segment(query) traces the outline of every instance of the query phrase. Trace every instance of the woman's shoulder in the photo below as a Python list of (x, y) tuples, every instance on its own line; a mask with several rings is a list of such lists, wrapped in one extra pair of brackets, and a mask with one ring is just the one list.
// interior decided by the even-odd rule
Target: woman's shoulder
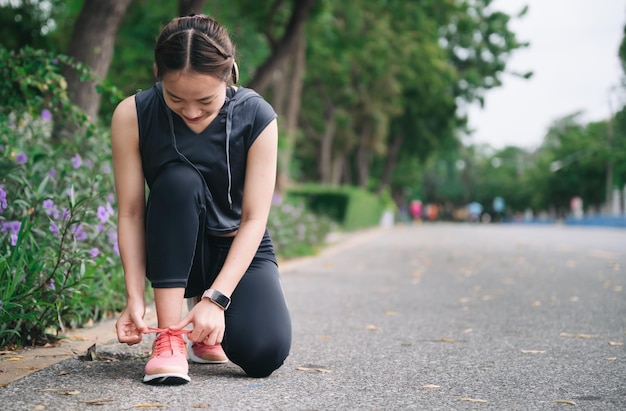
[(114, 111), (112, 121), (126, 123), (130, 121), (137, 121), (136, 105), (135, 98), (135, 94), (122, 100), (117, 106)]

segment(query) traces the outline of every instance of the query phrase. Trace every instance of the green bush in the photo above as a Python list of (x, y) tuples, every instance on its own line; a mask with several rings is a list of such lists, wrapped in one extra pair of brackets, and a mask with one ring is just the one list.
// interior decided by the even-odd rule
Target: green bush
[(279, 258), (290, 258), (310, 255), (314, 255), (324, 243), (325, 239), (329, 232), (336, 229), (337, 225), (330, 219), (324, 216), (320, 216), (308, 211), (302, 202), (293, 204), (286, 202), (275, 201), (272, 207), (268, 221), (268, 226), (276, 252)]
[(344, 186), (332, 186), (309, 184), (297, 187), (288, 190), (287, 197), (296, 201), (303, 201), (308, 209), (317, 214), (326, 216), (335, 221), (346, 231), (377, 226), (380, 222), (382, 214), (388, 205), (386, 199), (382, 199), (367, 191), (356, 187)]
[[(114, 216), (110, 150), (107, 136), (86, 125), (84, 115), (67, 100), (65, 81), (60, 73), (59, 56), (49, 55), (42, 51), (26, 50), (15, 53), (0, 49), (0, 87), (4, 101), (11, 102), (0, 109), (0, 346), (39, 344), (55, 338), (68, 327), (80, 326), (90, 320), (99, 320), (109, 311), (120, 309), (125, 303), (123, 277), (119, 263)], [(66, 141), (52, 142), (53, 121), (61, 117), (74, 122), (86, 132)]]

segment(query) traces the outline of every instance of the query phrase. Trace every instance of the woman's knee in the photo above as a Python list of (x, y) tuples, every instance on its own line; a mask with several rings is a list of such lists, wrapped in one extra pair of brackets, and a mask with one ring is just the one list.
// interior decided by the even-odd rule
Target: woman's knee
[(277, 338), (262, 345), (257, 343), (255, 348), (248, 345), (239, 349), (229, 350), (228, 355), (230, 360), (242, 368), (249, 377), (258, 378), (268, 377), (276, 370), (282, 366), (290, 351), (291, 340), (291, 336), (281, 338)]
[(168, 167), (161, 172), (153, 184), (150, 191), (151, 197), (158, 197), (160, 201), (171, 202), (201, 198), (204, 193), (204, 183), (200, 174), (193, 168), (185, 164), (176, 164)]

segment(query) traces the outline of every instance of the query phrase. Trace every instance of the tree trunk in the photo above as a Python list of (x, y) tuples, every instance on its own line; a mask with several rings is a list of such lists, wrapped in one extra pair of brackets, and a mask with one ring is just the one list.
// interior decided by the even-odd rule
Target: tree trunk
[(279, 192), (283, 192), (290, 183), (289, 168), (296, 144), (298, 129), (298, 121), (300, 113), (301, 105), (303, 82), (306, 63), (306, 43), (301, 35), (296, 44), (297, 46), (296, 53), (292, 56), (293, 63), (288, 71), (289, 75), (288, 93), (285, 97), (285, 119), (284, 121), (285, 143), (279, 153), (280, 159), (278, 173), (278, 181), (277, 188)]
[[(90, 68), (96, 78), (102, 79), (106, 77), (112, 58), (116, 38), (119, 27), (127, 9), (132, 0), (93, 0), (85, 2), (74, 26), (72, 36), (67, 54)], [(68, 67), (63, 71), (68, 85), (68, 94), (71, 100), (87, 114), (91, 122), (96, 122), (102, 96), (96, 90), (94, 81), (81, 81), (80, 76), (73, 68)]]
[(404, 134), (397, 132), (399, 133), (394, 134), (391, 143), (388, 147), (387, 158), (386, 156), (385, 166), (381, 180), (379, 185), (377, 189), (377, 194), (380, 194), (384, 188), (390, 186), (391, 182), (391, 178), (396, 165), (401, 147), (404, 139)]
[(282, 66), (290, 55), (296, 51), (298, 44), (303, 33), (305, 24), (315, 3), (315, 0), (298, 0), (293, 2), (292, 14), (283, 34), (282, 38), (273, 45), (271, 54), (268, 58), (256, 71), (254, 76), (247, 86), (262, 94), (271, 81), (273, 72)]
[(179, 0), (178, 5), (178, 16), (185, 16), (193, 14), (201, 14), (206, 4), (207, 0)]
[(364, 188), (368, 187), (369, 174), (370, 162), (370, 153), (367, 147), (367, 143), (370, 137), (370, 129), (369, 125), (364, 125), (361, 134), (356, 154), (356, 160), (358, 183), (359, 187)]
[(327, 104), (326, 113), (325, 130), (321, 137), (321, 141), (319, 153), (318, 168), (318, 174), (321, 183), (326, 184), (333, 182), (332, 165), (332, 144), (336, 128), (335, 115), (335, 108), (331, 101)]

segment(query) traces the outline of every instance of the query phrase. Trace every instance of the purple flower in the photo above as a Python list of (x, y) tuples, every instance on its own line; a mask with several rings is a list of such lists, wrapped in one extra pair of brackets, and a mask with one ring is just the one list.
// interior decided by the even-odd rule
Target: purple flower
[(44, 121), (49, 121), (52, 119), (52, 115), (50, 111), (51, 110), (45, 109), (41, 111), (41, 116)]
[(62, 212), (62, 217), (64, 220), (68, 220), (70, 218), (70, 214), (68, 209), (66, 208), (64, 208)]
[(25, 164), (27, 161), (27, 155), (22, 152), (20, 152), (20, 153), (16, 155), (15, 160), (16, 163), (22, 165), (20, 164)]
[(115, 201), (115, 197), (114, 193), (109, 193), (107, 196), (107, 198), (108, 202), (113, 203)]
[(10, 232), (14, 234), (15, 234), (19, 233), (21, 226), (21, 222), (19, 221), (2, 221), (1, 224), (0, 228), (0, 232), (5, 233)]
[(99, 233), (103, 231), (104, 230), (104, 226), (101, 224), (97, 224), (96, 227), (97, 232)]
[(93, 258), (96, 258), (99, 254), (100, 250), (96, 247), (93, 248), (87, 251), (89, 255)]
[(4, 185), (2, 184), (0, 184), (0, 212), (1, 214), (4, 209), (8, 208), (8, 206), (6, 198), (6, 192), (4, 189)]
[(110, 203), (111, 202), (107, 202), (106, 206), (106, 210), (107, 212), (110, 216), (114, 216), (115, 214), (115, 212)]
[(77, 154), (70, 159), (70, 160), (74, 169), (78, 169), (82, 164), (82, 159), (80, 155), (78, 154)]
[(74, 194), (74, 192), (73, 187), (71, 187), (67, 189), (66, 192), (65, 192), (68, 197), (72, 197)]
[(3, 151), (4, 151), (4, 145), (0, 145), (0, 152)]
[(46, 199), (48, 200), (44, 200), (43, 204), (44, 212), (48, 215), (50, 215), (54, 217), (54, 218), (58, 218), (59, 214), (59, 212), (58, 208), (51, 199)]
[(48, 174), (51, 178), (55, 178), (57, 174), (57, 171), (53, 169), (50, 169), (48, 173)]
[(13, 233), (11, 234), (10, 235), (10, 243), (13, 247), (14, 246), (17, 244), (18, 236), (17, 234)]
[(58, 237), (59, 233), (59, 228), (56, 222), (52, 221), (50, 223), (49, 231), (56, 237)]
[(101, 167), (101, 171), (106, 174), (109, 174), (111, 171), (111, 167), (108, 165), (106, 164)]
[(48, 283), (48, 285), (49, 289), (54, 290), (55, 290), (56, 287), (55, 286), (54, 279), (50, 279)]
[(77, 241), (82, 241), (86, 240), (88, 236), (87, 235), (83, 230), (83, 228), (82, 224), (78, 224), (71, 229), (71, 231), (74, 235)]
[(97, 211), (97, 216), (100, 220), (102, 223), (106, 223), (109, 219), (109, 214), (104, 206), (98, 206)]

